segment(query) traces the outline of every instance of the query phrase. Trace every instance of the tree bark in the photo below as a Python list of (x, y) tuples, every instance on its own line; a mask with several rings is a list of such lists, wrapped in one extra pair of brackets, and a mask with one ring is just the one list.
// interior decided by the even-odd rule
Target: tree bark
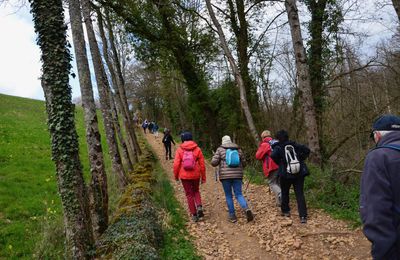
[(99, 237), (107, 228), (108, 224), (108, 201), (107, 180), (101, 143), (101, 139), (98, 124), (95, 101), (93, 96), (93, 92), (89, 66), (87, 56), (83, 29), (82, 24), (82, 18), (80, 4), (79, 0), (68, 0), (71, 25), (72, 35), (76, 59), (82, 99), (82, 104), (84, 111), (84, 116), (86, 131), (86, 139), (88, 148), (91, 178), (90, 191), (89, 195), (90, 199), (92, 218), (93, 230), (95, 237)]
[(71, 255), (75, 259), (91, 259), (94, 246), (87, 192), (83, 177), (82, 168), (79, 156), (79, 147), (74, 118), (74, 107), (71, 101), (71, 89), (69, 85), (70, 64), (71, 56), (69, 52), (66, 36), (67, 27), (64, 22), (64, 12), (61, 0), (29, 0), (36, 33), (38, 37), (37, 42), (41, 49), (42, 71), (42, 85), (45, 92), (48, 117), (48, 126), (51, 138), (52, 148), (52, 159), (55, 163), (58, 188), (64, 213), (64, 222), (66, 237), (66, 247), (67, 255)]
[(125, 88), (125, 83), (122, 71), (120, 62), (118, 57), (114, 34), (109, 16), (106, 16), (107, 21), (107, 25), (110, 41), (111, 48), (111, 52), (114, 62), (114, 66), (116, 74), (117, 84), (122, 105), (122, 110), (121, 112), (126, 125), (127, 131), (133, 146), (137, 154), (136, 157), (141, 154), (141, 150), (139, 145), (137, 139), (134, 126), (129, 109)]
[(286, 0), (285, 5), (288, 16), (289, 24), (290, 25), (293, 47), (295, 54), (296, 66), (298, 78), (298, 85), (302, 100), (302, 105), (307, 131), (308, 144), (312, 153), (310, 159), (315, 163), (320, 164), (321, 158), (317, 125), (315, 109), (312, 94), (310, 79), (310, 74), (302, 36), (301, 31), (296, 0)]
[[(120, 97), (119, 90), (116, 73), (113, 65), (109, 57), (108, 52), (108, 44), (107, 39), (105, 35), (102, 15), (99, 9), (97, 9), (98, 24), (99, 30), (103, 45), (103, 56), (105, 60), (109, 70), (114, 89), (115, 95), (111, 94), (110, 97), (112, 106), (118, 105), (118, 109), (111, 109), (113, 112), (114, 122), (119, 139), (123, 148), (123, 155), (128, 163), (128, 167), (133, 170), (133, 164), (138, 161), (138, 157), (132, 142), (133, 141), (129, 142), (130, 137), (128, 130), (131, 127), (127, 125), (126, 117), (123, 115), (123, 122), (125, 126), (128, 136), (127, 143), (123, 136), (121, 131), (118, 119), (118, 110), (119, 110), (122, 115), (123, 113), (123, 106)], [(117, 119), (117, 121), (114, 120)]]
[(400, 22), (400, 0), (392, 0), (393, 5), (399, 20)]
[(127, 182), (120, 155), (113, 125), (110, 101), (110, 89), (107, 76), (105, 72), (96, 38), (95, 35), (90, 14), (91, 9), (90, 6), (90, 0), (82, 0), (81, 2), (84, 20), (85, 22), (89, 45), (91, 52), (96, 80), (99, 93), (101, 109), (104, 123), (108, 146), (109, 146), (109, 153), (111, 158), (113, 171), (117, 176), (119, 186), (120, 190), (124, 188)]
[(220, 40), (221, 45), (228, 60), (235, 77), (235, 80), (240, 92), (240, 102), (247, 121), (248, 126), (253, 137), (256, 145), (257, 147), (260, 141), (256, 128), (254, 124), (253, 118), (248, 105), (244, 83), (238, 67), (237, 66), (234, 58), (230, 50), (229, 50), (227, 42), (221, 26), (214, 13), (210, 0), (206, 0), (206, 4), (211, 18), (217, 30)]

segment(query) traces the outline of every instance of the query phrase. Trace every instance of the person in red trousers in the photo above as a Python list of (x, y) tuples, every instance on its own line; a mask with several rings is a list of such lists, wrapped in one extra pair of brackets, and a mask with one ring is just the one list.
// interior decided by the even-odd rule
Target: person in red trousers
[(206, 172), (204, 158), (201, 150), (198, 146), (192, 139), (192, 134), (189, 132), (182, 132), (181, 137), (182, 143), (176, 151), (173, 168), (175, 180), (179, 181), (180, 180), (184, 188), (190, 213), (194, 222), (196, 222), (204, 216), (199, 188), (200, 181), (203, 185), (206, 181)]

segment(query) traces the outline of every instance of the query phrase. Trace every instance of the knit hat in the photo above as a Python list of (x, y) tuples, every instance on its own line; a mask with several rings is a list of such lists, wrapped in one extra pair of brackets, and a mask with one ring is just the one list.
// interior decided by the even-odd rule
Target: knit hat
[(184, 131), (181, 135), (181, 141), (183, 142), (193, 140), (192, 133), (191, 133), (187, 131), (185, 133)]
[(288, 141), (289, 137), (288, 132), (284, 130), (281, 130), (277, 132), (276, 135), (276, 140), (277, 138), (279, 142), (283, 142)]
[(222, 137), (222, 143), (223, 145), (229, 143), (231, 143), (232, 142), (230, 136), (226, 135)]
[(268, 130), (264, 130), (261, 134), (261, 138), (263, 139), (267, 137), (270, 137), (271, 136), (271, 132)]

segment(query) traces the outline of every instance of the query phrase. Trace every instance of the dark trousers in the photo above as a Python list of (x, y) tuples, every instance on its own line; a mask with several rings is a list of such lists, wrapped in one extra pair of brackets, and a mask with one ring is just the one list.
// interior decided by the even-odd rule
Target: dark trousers
[(164, 144), (165, 149), (166, 159), (172, 159), (171, 150), (171, 143), (167, 144)]
[(307, 217), (307, 210), (306, 203), (304, 195), (304, 177), (297, 177), (299, 178), (292, 179), (280, 178), (281, 190), (281, 196), (282, 200), (281, 207), (282, 212), (287, 213), (285, 212), (290, 212), (289, 199), (289, 192), (291, 185), (293, 185), (297, 202), (298, 210), (300, 218), (301, 217)]

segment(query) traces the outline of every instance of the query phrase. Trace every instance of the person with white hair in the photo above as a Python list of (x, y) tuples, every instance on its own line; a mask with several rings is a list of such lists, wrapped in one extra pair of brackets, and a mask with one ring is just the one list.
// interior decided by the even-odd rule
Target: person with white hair
[(376, 144), (376, 147), (369, 152), (366, 158), (361, 179), (360, 208), (360, 213), (363, 226), (363, 231), (365, 235), (372, 244), (371, 252), (373, 259), (383, 259), (400, 260), (400, 117), (393, 115), (383, 115), (376, 120), (373, 125), (371, 136)]
[(217, 149), (212, 158), (211, 163), (213, 167), (219, 166), (219, 180), (221, 181), (224, 191), (229, 213), (228, 220), (233, 223), (237, 222), (234, 205), (232, 190), (235, 195), (237, 201), (245, 213), (248, 222), (254, 219), (253, 213), (249, 208), (247, 202), (242, 193), (243, 178), (244, 158), (242, 151), (238, 145), (232, 142), (230, 136), (226, 135), (222, 138), (222, 145)]

